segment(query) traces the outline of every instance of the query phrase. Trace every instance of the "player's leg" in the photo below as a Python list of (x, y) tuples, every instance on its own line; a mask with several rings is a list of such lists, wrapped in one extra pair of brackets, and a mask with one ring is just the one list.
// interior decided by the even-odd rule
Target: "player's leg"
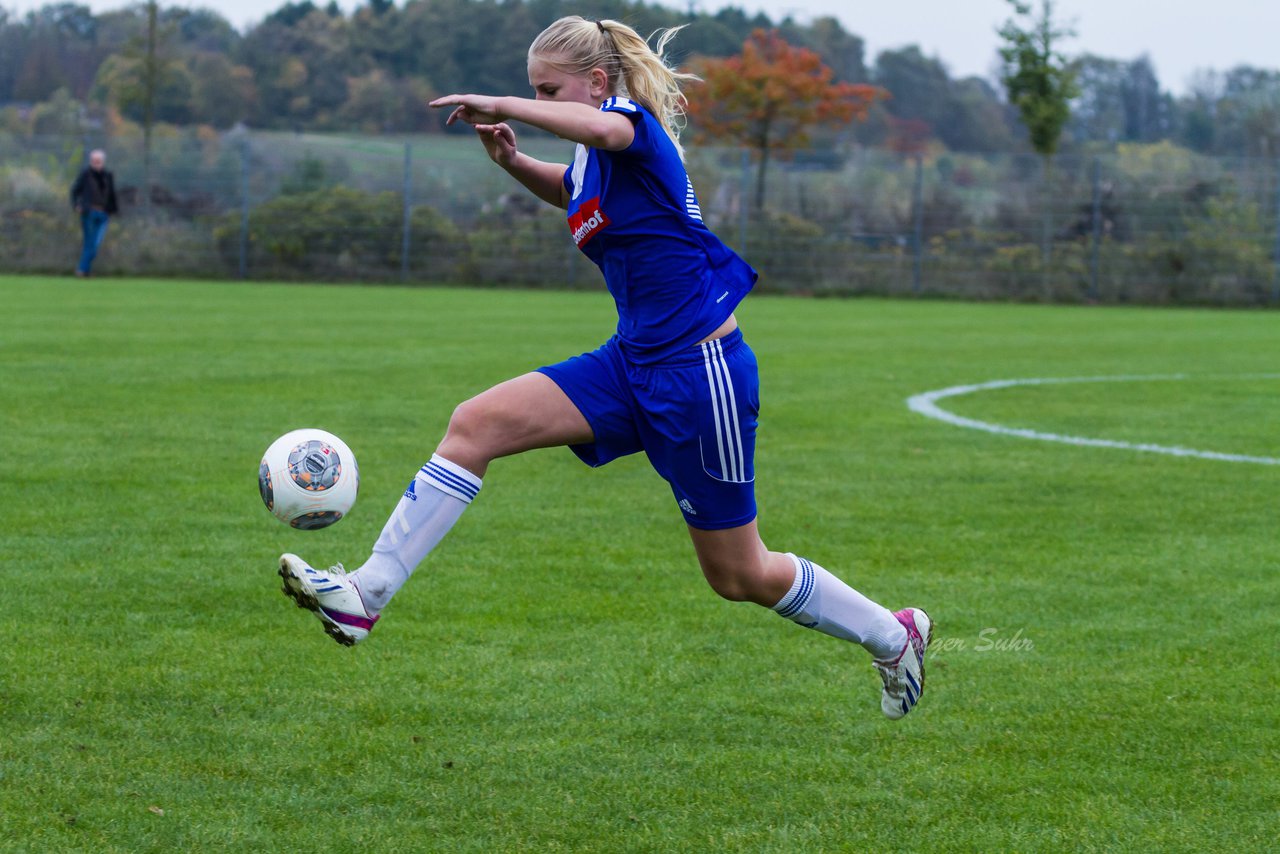
[(451, 529), (481, 489), (481, 477), (493, 459), (536, 448), (587, 443), (593, 439), (592, 429), (580, 411), (555, 382), (541, 373), (530, 373), (495, 386), (456, 407), (436, 453), (416, 474), (387, 521), (367, 561), (349, 577), (339, 567), (323, 570), (312, 567), (294, 554), (282, 555), (280, 568), (285, 593), (320, 618), (327, 632), (338, 642), (349, 645), (365, 639), (387, 603), (418, 566)]
[(491, 460), (534, 449), (592, 442), (592, 429), (584, 416), (560, 387), (544, 373), (532, 372), (500, 384), (456, 407), (436, 454), (444, 457), (479, 477), (483, 477)]
[[(699, 346), (700, 358), (690, 358), (685, 366), (639, 377), (644, 388), (657, 390), (645, 396), (646, 449), (656, 469), (668, 480), (690, 532), (703, 574), (720, 596), (737, 601), (750, 601), (769, 608), (803, 626), (862, 646), (871, 654), (887, 684), (881, 708), (891, 717), (901, 717), (918, 698), (929, 625), (924, 613), (911, 608), (896, 615), (852, 588), (827, 570), (803, 558), (769, 550), (760, 537), (756, 521), (754, 449), (759, 405), (759, 386), (755, 357), (737, 332)], [(909, 647), (920, 656), (909, 660), (917, 686), (899, 692), (898, 666)], [(910, 643), (913, 630), (920, 642)]]
[(453, 526), (481, 489), (483, 475), (492, 460), (534, 449), (591, 442), (592, 430), (584, 416), (554, 381), (540, 373), (528, 373), (493, 387), (455, 408), (445, 436), (431, 459), (419, 470), (384, 527), (368, 561), (353, 575), (370, 613), (376, 615)]
[(481, 477), (493, 459), (540, 447), (567, 445), (585, 462), (595, 467), (641, 449), (633, 414), (634, 402), (621, 375), (621, 357), (612, 341), (593, 352), (578, 356), (496, 386), (457, 407), (435, 455), (418, 471), (382, 531), (368, 561), (349, 577), (338, 567), (328, 571), (316, 570), (294, 555), (283, 555), (280, 564), (287, 594), (319, 616), (327, 632), (341, 643), (352, 644), (367, 636), (381, 610), (419, 564), (452, 527), (481, 489)]
[[(670, 483), (690, 531), (702, 570), (710, 585), (723, 597), (768, 606), (818, 631), (861, 644), (878, 660), (897, 653), (906, 641), (906, 632), (889, 611), (864, 597), (825, 570), (801, 558), (768, 550), (759, 535), (756, 520), (754, 451), (759, 407), (758, 369), (754, 355), (737, 331), (719, 339), (701, 344), (682, 366), (639, 378), (644, 386), (658, 391), (646, 399), (646, 412), (651, 414), (650, 460)], [(678, 411), (665, 401), (681, 401)]]
[(759, 536), (757, 522), (753, 521), (746, 525), (722, 530), (689, 529), (703, 574), (713, 589), (724, 598), (734, 601), (749, 601), (770, 608), (805, 627), (861, 645), (877, 660), (895, 657), (906, 642), (907, 632), (890, 611), (861, 594), (822, 567), (795, 555), (770, 551)]
[(769, 551), (757, 533), (757, 522), (753, 520), (746, 525), (722, 530), (705, 530), (689, 526), (689, 531), (704, 577), (715, 592), (727, 600), (752, 602), (765, 607), (771, 607), (783, 598), (792, 587), (796, 571), (790, 556)]
[(928, 615), (919, 608), (907, 608), (895, 613), (874, 602), (819, 565), (799, 556), (769, 551), (759, 536), (755, 519), (747, 525), (722, 530), (689, 529), (702, 571), (712, 588), (726, 599), (757, 603), (802, 626), (860, 645), (870, 653), (883, 682), (882, 711), (892, 719), (901, 718), (916, 704), (922, 692), (924, 683), (924, 657), (933, 630)]

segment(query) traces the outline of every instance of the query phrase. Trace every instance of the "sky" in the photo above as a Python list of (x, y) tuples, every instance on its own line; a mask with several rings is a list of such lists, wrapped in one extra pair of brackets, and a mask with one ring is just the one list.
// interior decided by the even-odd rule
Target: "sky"
[[(1129, 60), (1148, 53), (1163, 87), (1179, 94), (1185, 91), (1195, 71), (1208, 68), (1221, 71), (1242, 64), (1279, 68), (1280, 1), (1267, 0), (1166, 0), (1160, 4), (1144, 0), (1055, 0), (1055, 17), (1072, 24), (1078, 35), (1063, 46), (1068, 55), (1088, 52), (1109, 58)], [(848, 30), (865, 38), (869, 63), (880, 50), (916, 43), (929, 55), (940, 57), (954, 76), (991, 76), (998, 40), (995, 30), (1010, 17), (1011, 8), (1005, 0), (916, 0), (906, 3), (866, 2), (862, 0), (757, 0), (741, 4), (745, 9), (766, 11), (772, 17), (789, 13), (802, 21), (822, 14), (836, 16)], [(716, 8), (715, 0), (709, 0), (705, 8)]]
[[(1225, 70), (1240, 64), (1280, 68), (1280, 52), (1276, 44), (1280, 26), (1280, 3), (1275, 0), (1168, 0), (1158, 4), (1143, 0), (1055, 0), (1059, 17), (1074, 24), (1078, 36), (1065, 44), (1068, 55), (1088, 52), (1115, 59), (1133, 59), (1145, 53), (1151, 57), (1162, 85), (1176, 94), (1184, 93), (1193, 74), (1199, 69)], [(880, 50), (917, 44), (929, 55), (942, 59), (953, 76), (992, 76), (997, 46), (996, 29), (1011, 13), (1007, 0), (916, 0), (907, 4), (858, 0), (741, 0), (734, 4), (750, 12), (763, 11), (776, 20), (788, 14), (803, 22), (821, 15), (834, 15), (848, 30), (865, 38), (869, 63)], [(281, 0), (180, 0), (171, 4), (213, 8), (242, 28), (283, 4)], [(696, 8), (709, 12), (727, 5), (716, 0), (664, 0), (679, 9), (692, 2)], [(23, 13), (44, 4), (44, 0), (0, 0), (0, 7)], [(81, 0), (97, 11), (128, 5), (133, 0)], [(349, 10), (358, 0), (339, 0)]]

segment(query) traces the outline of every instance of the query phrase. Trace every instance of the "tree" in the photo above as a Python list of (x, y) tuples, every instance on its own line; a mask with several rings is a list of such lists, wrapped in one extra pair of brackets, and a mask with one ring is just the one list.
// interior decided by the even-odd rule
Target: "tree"
[(917, 157), (925, 153), (933, 136), (933, 128), (922, 119), (902, 119), (887, 113), (885, 117), (888, 134), (885, 140), (885, 147), (894, 152), (906, 156)]
[(337, 114), (343, 126), (354, 127), (370, 133), (426, 130), (432, 128), (435, 118), (427, 105), (431, 99), (430, 88), (422, 80), (390, 78), (378, 68), (365, 75), (348, 81), (349, 98)]
[(279, 127), (324, 126), (331, 123), (334, 115), (348, 97), (347, 79), (367, 67), (367, 58), (351, 49), (351, 23), (344, 17), (333, 17), (309, 4), (295, 4), (294, 9), (309, 8), (309, 12), (289, 26), (271, 18), (245, 35), (239, 47), (238, 63), (249, 68), (258, 89), (258, 112), (252, 117), (255, 124)]
[(67, 88), (73, 97), (82, 97), (91, 83), (96, 66), (102, 58), (95, 44), (97, 36), (97, 23), (88, 7), (69, 3), (46, 5), (28, 14), (22, 27), (26, 32), (21, 34), (16, 44), (6, 44), (1, 63), (6, 67), (2, 76), (12, 79), (12, 97), (24, 101), (40, 101), (52, 95), (57, 89)]
[(731, 55), (740, 49), (743, 40), (749, 36), (753, 28), (745, 13), (740, 8), (724, 7), (712, 15), (698, 15), (693, 25), (679, 35), (672, 48), (686, 51), (695, 56), (723, 57)]
[(71, 96), (65, 88), (55, 92), (51, 98), (32, 109), (28, 118), (31, 132), (36, 135), (68, 135), (77, 133), (82, 127), (84, 107)]
[[(121, 53), (108, 57), (99, 68), (94, 87), (90, 91), (91, 100), (117, 108), (125, 118), (140, 124), (145, 122), (145, 80), (143, 63), (136, 57)], [(164, 63), (155, 81), (152, 102), (153, 121), (181, 124), (202, 116), (193, 115), (192, 108), (198, 104), (193, 98), (193, 93), (202, 82), (196, 78), (202, 67), (199, 63), (190, 70), (181, 62), (169, 61)]]
[(1169, 96), (1160, 90), (1160, 85), (1150, 58), (1144, 55), (1126, 65), (1120, 93), (1124, 111), (1125, 140), (1137, 142), (1153, 142), (1166, 138), (1171, 127), (1170, 117), (1171, 107)]
[(1126, 72), (1126, 62), (1086, 53), (1074, 62), (1078, 94), (1072, 106), (1068, 129), (1069, 136), (1077, 142), (1096, 142), (1116, 143), (1124, 140), (1126, 123), (1124, 91)]
[(1201, 70), (1193, 74), (1188, 84), (1188, 93), (1178, 101), (1176, 113), (1179, 122), (1178, 139), (1181, 144), (1199, 153), (1212, 153), (1217, 143), (1217, 108), (1222, 95), (1222, 76), (1216, 72)]
[(1039, 14), (1034, 17), (1030, 6), (1017, 0), (1008, 0), (1015, 10), (1016, 17), (1006, 22), (998, 32), (1004, 44), (999, 50), (1003, 61), (1002, 78), (1009, 100), (1016, 108), (1029, 133), (1033, 149), (1047, 158), (1056, 152), (1063, 129), (1070, 117), (1070, 102), (1078, 93), (1074, 71), (1057, 48), (1059, 42), (1074, 35), (1073, 31), (1054, 21), (1052, 0), (1042, 0)]
[(239, 34), (230, 22), (216, 12), (208, 9), (188, 9), (180, 7), (172, 7), (162, 11), (161, 16), (162, 23), (175, 25), (178, 40), (183, 46), (207, 53), (229, 54), (239, 41)]
[(150, 0), (147, 4), (147, 34), (144, 52), (140, 61), (140, 96), (143, 112), (144, 141), (143, 160), (145, 203), (148, 211), (150, 207), (152, 135), (154, 126), (156, 91), (159, 87), (162, 68), (161, 60), (157, 52), (157, 21), (158, 9), (156, 0)]
[(157, 0), (149, 0), (145, 8), (146, 22), (145, 32), (136, 37), (119, 53), (111, 56), (99, 67), (95, 88), (124, 114), (142, 122), (144, 134), (143, 164), (144, 204), (150, 205), (150, 175), (153, 131), (156, 121), (184, 122), (188, 120), (192, 89), (191, 75), (169, 48), (174, 25), (160, 26)]
[(1176, 106), (1170, 95), (1162, 90), (1150, 59), (1145, 54), (1129, 62), (1086, 54), (1073, 62), (1077, 95), (1072, 107), (1067, 136), (1079, 142), (1155, 142), (1169, 137), (1175, 129)]
[(1216, 88), (1216, 100), (1211, 111), (1215, 148), (1218, 152), (1268, 157), (1273, 157), (1280, 153), (1280, 118), (1277, 111), (1280, 106), (1280, 72), (1239, 65), (1225, 73)]
[(876, 58), (873, 81), (890, 93), (890, 99), (884, 106), (890, 135), (899, 140), (902, 127), (918, 128), (920, 122), (929, 128), (928, 136), (935, 136), (953, 151), (1007, 151), (1013, 145), (1003, 103), (990, 85), (976, 76), (954, 81), (940, 59), (926, 56), (918, 46), (910, 45), (899, 49), (883, 51)]
[(1007, 21), (998, 32), (1004, 43), (999, 52), (1003, 61), (1002, 78), (1010, 103), (1014, 105), (1028, 130), (1033, 148), (1041, 155), (1043, 171), (1042, 233), (1042, 281), (1047, 291), (1051, 225), (1049, 200), (1053, 155), (1057, 150), (1063, 129), (1070, 117), (1070, 102), (1078, 93), (1073, 68), (1056, 47), (1061, 41), (1074, 35), (1072, 30), (1054, 20), (1052, 0), (1042, 0), (1039, 14), (1033, 14), (1031, 6), (1018, 0), (1008, 0), (1015, 11), (1015, 17)]
[(758, 158), (755, 208), (764, 208), (766, 171), (772, 155), (784, 156), (809, 144), (809, 130), (820, 125), (840, 126), (865, 117), (870, 105), (885, 93), (876, 87), (864, 84), (832, 83), (833, 71), (822, 63), (816, 52), (787, 44), (776, 31), (756, 30), (744, 44), (741, 54), (723, 59), (703, 59), (695, 65), (703, 80), (696, 88), (688, 108), (703, 138), (736, 141), (752, 149)]
[(279, 24), (285, 27), (291, 27), (317, 10), (316, 5), (310, 0), (302, 0), (302, 2), (286, 2), (265, 18), (263, 24)]
[(216, 53), (206, 53), (196, 57), (191, 66), (193, 82), (191, 106), (195, 119), (224, 129), (248, 118), (254, 109), (257, 101), (257, 90), (250, 70), (242, 66), (233, 65), (226, 56)]
[(1273, 86), (1250, 93), (1241, 99), (1240, 105), (1243, 109), (1243, 127), (1246, 142), (1245, 149), (1247, 154), (1271, 159), (1280, 154), (1280, 87)]
[(897, 119), (922, 121), (936, 131), (946, 120), (949, 107), (951, 81), (946, 68), (938, 59), (925, 56), (918, 46), (912, 45), (900, 49), (883, 51), (877, 56), (874, 71), (874, 81), (892, 95), (885, 107)]
[(868, 77), (865, 61), (865, 44), (862, 38), (844, 30), (837, 18), (830, 16), (822, 16), (814, 19), (809, 26), (809, 46), (818, 52), (825, 64), (832, 68), (835, 80), (850, 83), (866, 82)]
[(978, 77), (968, 77), (953, 82), (947, 118), (938, 129), (938, 136), (951, 150), (977, 152), (1007, 152), (1016, 148), (1017, 144), (1010, 126), (1007, 107), (993, 86), (987, 81)]

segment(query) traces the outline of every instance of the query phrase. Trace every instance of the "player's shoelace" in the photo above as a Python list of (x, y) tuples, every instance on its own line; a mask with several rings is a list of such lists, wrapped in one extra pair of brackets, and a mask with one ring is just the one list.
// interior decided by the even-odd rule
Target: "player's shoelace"
[(898, 674), (897, 664), (882, 664), (877, 661), (877, 669), (880, 674), (885, 689), (893, 698), (906, 696), (908, 684), (907, 680)]
[[(916, 637), (909, 633), (907, 642), (899, 656), (891, 662), (875, 662), (877, 670), (881, 676), (883, 685), (887, 693), (896, 699), (903, 699), (909, 708), (915, 705), (922, 691), (924, 674), (923, 663)], [(908, 654), (914, 655), (921, 672), (920, 684), (912, 690), (912, 683), (905, 669), (901, 668), (902, 658)]]
[[(306, 568), (314, 577), (310, 580), (315, 584), (334, 584), (338, 585), (350, 581), (342, 563), (338, 563), (330, 567), (327, 572), (330, 577), (324, 577), (324, 571), (311, 567)], [(328, 588), (322, 591), (318, 589), (316, 592), (330, 592), (333, 588)]]

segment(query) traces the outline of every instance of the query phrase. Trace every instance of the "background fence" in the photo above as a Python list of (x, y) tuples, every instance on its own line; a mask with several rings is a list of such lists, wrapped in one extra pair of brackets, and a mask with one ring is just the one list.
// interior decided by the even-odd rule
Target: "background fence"
[[(1263, 160), (1207, 158), (1163, 144), (1125, 147), (1107, 155), (1055, 158), (1047, 172), (1038, 156), (941, 154), (914, 157), (870, 149), (772, 164), (762, 208), (755, 205), (755, 165), (745, 152), (694, 148), (688, 162), (708, 224), (763, 272), (762, 289), (810, 293), (876, 293), (1035, 300), (1256, 305), (1280, 303), (1280, 163)], [(95, 273), (233, 278), (429, 282), (546, 287), (599, 287), (600, 275), (572, 246), (561, 214), (535, 200), (491, 164), (471, 138), (432, 136), (408, 140), (194, 130), (157, 140), (148, 166), (138, 140), (0, 137), (0, 271), (69, 273), (78, 254), (78, 221), (69, 210), (66, 190), (91, 146), (107, 149), (124, 210), (113, 222)], [(535, 137), (521, 146), (535, 156), (569, 162), (571, 145)]]

